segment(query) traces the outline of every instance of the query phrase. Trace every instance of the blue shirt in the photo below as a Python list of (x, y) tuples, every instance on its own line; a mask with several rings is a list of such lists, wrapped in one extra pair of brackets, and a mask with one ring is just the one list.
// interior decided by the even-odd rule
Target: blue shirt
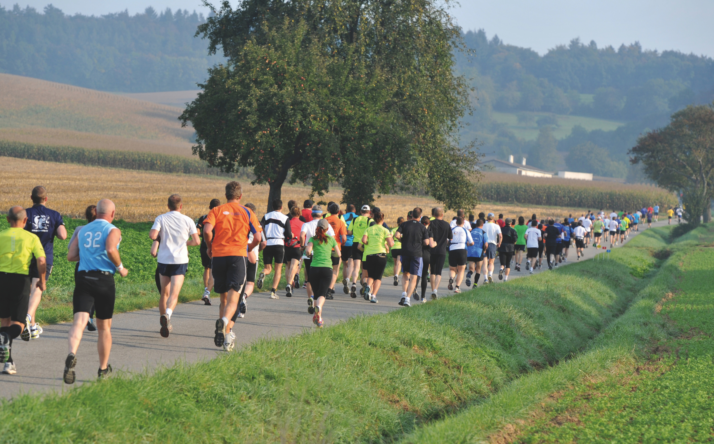
[(565, 225), (562, 230), (565, 236), (563, 240), (564, 242), (569, 243), (573, 232), (573, 228), (569, 225)]
[(26, 210), (28, 220), (24, 229), (38, 236), (44, 249), (48, 268), (53, 264), (53, 253), (54, 239), (56, 235), (58, 227), (65, 225), (62, 216), (56, 211), (47, 208), (43, 205), (37, 204)]
[(659, 212), (659, 209), (660, 207), (656, 205), (655, 207), (654, 205), (654, 212), (657, 213)]
[[(564, 227), (562, 224), (558, 223), (554, 223), (554, 225), (562, 234), (564, 231)], [(556, 239), (556, 243), (562, 243), (563, 241), (564, 240), (559, 237)]]
[[(359, 216), (356, 213), (352, 212), (348, 212), (343, 215), (343, 219), (345, 222), (347, 227), (347, 231), (350, 231), (352, 221)], [(345, 240), (344, 246), (348, 247), (353, 245), (354, 237), (353, 235), (349, 234), (346, 237), (346, 242)]]
[(639, 214), (635, 213), (634, 216), (634, 222), (638, 224), (639, 224), (640, 218)]
[(103, 219), (98, 219), (83, 227), (78, 237), (78, 242), (80, 259), (78, 271), (102, 271), (114, 274), (116, 270), (115, 266), (108, 257), (106, 250), (106, 241), (110, 231), (116, 228), (115, 226)]
[(474, 227), (471, 231), (471, 235), (474, 242), (473, 246), (467, 246), (467, 256), (470, 257), (479, 258), (483, 253), (484, 247), (488, 242), (488, 237), (483, 229)]

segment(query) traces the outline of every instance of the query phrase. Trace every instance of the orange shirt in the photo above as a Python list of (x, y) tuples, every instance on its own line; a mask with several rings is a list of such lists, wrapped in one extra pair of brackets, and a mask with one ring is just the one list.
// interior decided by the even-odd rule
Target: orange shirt
[(216, 207), (209, 212), (204, 222), (214, 226), (214, 235), (212, 243), (212, 253), (213, 257), (239, 256), (247, 256), (247, 246), (250, 233), (262, 232), (262, 228), (257, 219), (255, 213), (238, 203), (226, 203), (226, 204)]
[(326, 219), (333, 229), (335, 234), (335, 239), (339, 247), (342, 243), (341, 238), (342, 235), (346, 236), (347, 234), (346, 225), (342, 219), (337, 215), (332, 215), (326, 218)]

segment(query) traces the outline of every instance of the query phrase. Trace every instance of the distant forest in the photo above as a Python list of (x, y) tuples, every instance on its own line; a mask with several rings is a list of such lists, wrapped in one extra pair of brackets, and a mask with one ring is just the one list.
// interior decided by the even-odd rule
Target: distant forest
[[(548, 170), (562, 168), (639, 181), (643, 179), (628, 166), (626, 153), (643, 131), (665, 125), (671, 113), (690, 104), (709, 103), (714, 99), (714, 59), (673, 51), (646, 51), (638, 44), (599, 48), (595, 42), (585, 44), (576, 39), (541, 56), (532, 50), (505, 44), (496, 35), (489, 40), (484, 30), (462, 34), (469, 52), (457, 52), (457, 68), (475, 87), (472, 102), (474, 114), (465, 118), (461, 137), (464, 144), (476, 139), (482, 153), (505, 159), (510, 155), (527, 157), (530, 164)], [(224, 60), (219, 56), (207, 56), (207, 42), (193, 36), (198, 26), (205, 18), (196, 12), (166, 10), (160, 13), (149, 7), (143, 14), (130, 15), (124, 12), (97, 17), (70, 16), (49, 5), (43, 11), (15, 6), (11, 9), (0, 8), (0, 72), (26, 76), (111, 92), (152, 92), (195, 89), (206, 77), (208, 67)], [(625, 124), (612, 132), (575, 126), (569, 136), (556, 138), (553, 134), (563, 116), (579, 116), (620, 122)], [(519, 124), (537, 126), (539, 132), (536, 140), (525, 140), (514, 127), (503, 123), (503, 115), (515, 115)]]

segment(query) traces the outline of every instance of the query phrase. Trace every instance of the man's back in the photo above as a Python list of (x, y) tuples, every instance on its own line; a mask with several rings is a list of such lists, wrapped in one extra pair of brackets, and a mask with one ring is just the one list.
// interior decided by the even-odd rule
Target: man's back
[(10, 228), (0, 232), (0, 272), (27, 275), (32, 258), (45, 257), (45, 252), (38, 237), (20, 228)]
[(193, 220), (177, 211), (171, 211), (158, 216), (155, 220), (152, 230), (158, 230), (161, 240), (157, 257), (158, 262), (162, 264), (186, 264), (189, 260), (186, 242), (197, 230)]
[(426, 228), (418, 221), (412, 220), (403, 223), (399, 229), (402, 234), (401, 243), (402, 241), (402, 256), (422, 257), (422, 247), (426, 233)]
[(213, 225), (215, 229), (215, 234), (212, 244), (212, 249), (213, 257), (242, 256), (247, 256), (247, 249), (249, 232), (255, 234), (261, 228), (255, 215), (252, 211), (236, 202), (230, 202), (214, 208), (209, 213), (204, 223)]
[(267, 246), (283, 246), (286, 238), (292, 237), (291, 228), (287, 216), (278, 211), (274, 211), (266, 214), (261, 222), (262, 225)]
[(47, 256), (47, 264), (50, 265), (53, 263), (53, 252), (54, 240), (58, 228), (64, 225), (63, 217), (58, 212), (45, 207), (44, 205), (37, 204), (25, 210), (28, 218), (25, 228), (25, 230), (30, 232), (38, 236)]
[(434, 242), (437, 243), (435, 247), (431, 249), (431, 254), (441, 255), (445, 255), (449, 244), (449, 241), (452, 237), (452, 229), (449, 223), (443, 220), (436, 219), (430, 222), (430, 227), (433, 237)]
[(545, 230), (546, 238), (545, 240), (546, 244), (553, 244), (557, 243), (557, 241), (560, 235), (560, 230), (556, 227), (553, 225), (549, 225)]

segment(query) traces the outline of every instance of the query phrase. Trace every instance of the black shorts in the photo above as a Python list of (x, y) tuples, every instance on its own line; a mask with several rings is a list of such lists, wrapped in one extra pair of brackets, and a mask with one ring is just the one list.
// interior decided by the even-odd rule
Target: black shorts
[(368, 277), (374, 280), (381, 280), (383, 276), (387, 261), (387, 257), (386, 254), (373, 254), (367, 256), (364, 269), (367, 271)]
[(116, 296), (116, 292), (114, 276), (110, 273), (99, 271), (79, 271), (75, 278), (75, 287), (73, 295), (73, 312), (78, 313), (82, 312), (91, 313), (93, 307), (94, 307), (97, 319), (104, 320), (113, 318), (113, 314)]
[(555, 255), (557, 250), (557, 244), (546, 244), (545, 247), (546, 251), (546, 255)]
[(423, 261), (421, 257), (418, 257), (402, 255), (402, 273), (408, 273), (415, 276), (420, 276), (422, 271), (423, 265)]
[(506, 269), (510, 269), (511, 262), (513, 257), (514, 253), (510, 252), (499, 252), (499, 259), (500, 265), (504, 266)]
[(446, 254), (433, 254), (433, 252), (430, 256), (430, 271), (431, 275), (436, 276), (441, 276), (444, 265), (446, 262)]
[(534, 259), (538, 257), (539, 255), (539, 248), (527, 248), (527, 258), (532, 259)]
[(564, 245), (563, 242), (556, 244), (556, 255), (560, 255), (562, 254), (563, 246)]
[(602, 233), (595, 232), (594, 235), (595, 238), (598, 238), (602, 236)]
[(457, 250), (453, 250), (449, 251), (449, 267), (455, 267), (462, 266), (466, 265), (467, 259), (467, 249), (459, 249)]
[(285, 263), (285, 249), (284, 245), (272, 245), (270, 246), (266, 246), (262, 253), (263, 255), (263, 264), (267, 266), (268, 265), (272, 265), (274, 260), (276, 265)]
[(401, 256), (401, 249), (392, 249), (391, 252), (391, 257), (394, 259), (399, 258), (397, 257)]
[(187, 264), (163, 264), (159, 263), (157, 266), (157, 270), (160, 275), (168, 277), (177, 276), (181, 275), (185, 276), (187, 272)]
[(309, 277), (311, 266), (311, 259), (305, 258), (303, 260), (303, 264), (305, 271), (307, 277), (308, 275), (308, 280), (309, 282)]
[(28, 311), (31, 283), (31, 277), (27, 275), (0, 272), (0, 318), (9, 318), (13, 321), (25, 324)]
[(246, 261), (246, 282), (248, 282), (255, 283), (257, 274), (258, 263), (251, 263), (250, 261)]
[(246, 281), (247, 269), (247, 263), (249, 262), (245, 256), (226, 256), (224, 257), (214, 257), (212, 260), (212, 270), (214, 281), (214, 291), (217, 293), (227, 293), (230, 289), (240, 293)]
[(206, 269), (210, 269), (211, 267), (211, 258), (209, 257), (207, 253), (207, 249), (202, 245), (200, 249), (201, 263), (203, 268)]
[[(157, 267), (155, 271), (155, 283), (158, 291), (161, 296), (162, 291), (161, 286), (161, 282), (158, 264), (157, 263)], [(76, 272), (75, 274), (75, 281), (76, 279)]]
[(348, 260), (352, 259), (352, 251), (353, 247), (352, 245), (348, 246), (342, 245), (341, 248), (341, 253), (342, 257), (344, 260)]
[(309, 281), (315, 298), (326, 296), (332, 280), (333, 274), (332, 268), (324, 267), (311, 267), (309, 273)]
[(331, 257), (332, 265), (335, 266), (339, 266), (341, 262), (341, 257), (333, 256)]
[(525, 251), (526, 247), (525, 245), (520, 245), (516, 244), (515, 247), (515, 251)]
[(583, 239), (577, 239), (575, 240), (576, 248), (585, 248), (585, 240)]
[(351, 258), (354, 260), (362, 260), (363, 254), (364, 252), (359, 249), (358, 247), (359, 243), (354, 243), (352, 247), (352, 249), (351, 254), (352, 254)]
[(483, 257), (467, 257), (467, 261), (470, 262), (477, 263), (477, 264), (483, 260)]
[[(40, 279), (39, 271), (37, 265), (36, 259), (32, 258), (29, 269), (29, 275), (31, 279)], [(48, 281), (50, 277), (52, 271), (53, 265), (52, 263), (47, 263), (46, 274), (45, 272), (46, 281)]]
[(538, 257), (541, 258), (543, 257), (544, 250), (545, 248), (545, 244), (543, 243), (539, 243), (538, 252)]
[(287, 247), (285, 247), (285, 263), (289, 264), (292, 260), (296, 260), (298, 261), (300, 260), (302, 256), (302, 252), (301, 248)]

